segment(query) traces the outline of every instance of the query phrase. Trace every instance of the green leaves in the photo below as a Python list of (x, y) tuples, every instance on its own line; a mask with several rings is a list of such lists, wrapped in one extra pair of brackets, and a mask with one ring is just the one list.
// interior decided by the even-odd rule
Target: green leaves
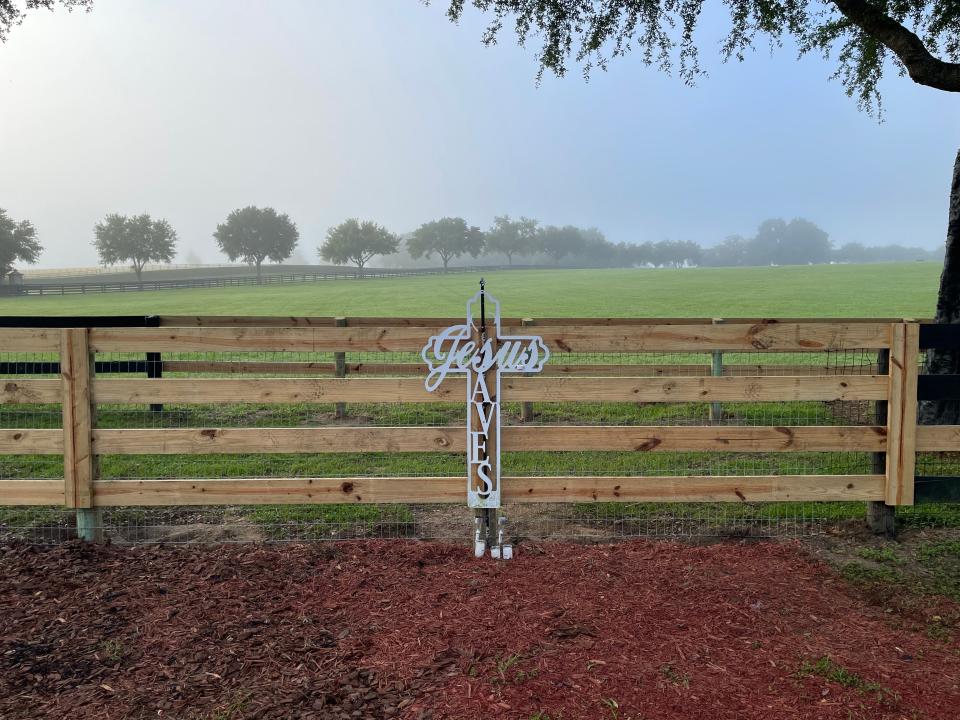
[(263, 208), (248, 206), (230, 213), (225, 222), (218, 225), (214, 236), (221, 250), (233, 261), (239, 259), (256, 265), (259, 278), (262, 262), (268, 258), (275, 262), (281, 262), (290, 257), (299, 239), (299, 231), (288, 215), (279, 213), (271, 207)]
[(94, 243), (103, 265), (110, 265), (129, 261), (139, 280), (143, 267), (149, 262), (168, 263), (174, 259), (177, 234), (165, 219), (154, 219), (148, 214), (142, 214), (131, 217), (115, 214), (110, 214), (94, 227), (95, 237)]
[(488, 230), (485, 236), (485, 251), (506, 255), (511, 265), (514, 256), (529, 256), (535, 254), (539, 248), (537, 237), (538, 220), (522, 217), (518, 220), (514, 221), (507, 215), (495, 217), (493, 226)]
[(361, 270), (373, 256), (395, 254), (398, 250), (400, 238), (382, 226), (370, 221), (360, 221), (354, 217), (328, 230), (326, 240), (318, 250), (322, 259), (337, 264), (355, 263)]
[(5, 210), (0, 207), (0, 282), (11, 270), (14, 262), (18, 260), (28, 263), (35, 263), (43, 249), (36, 239), (36, 231), (33, 225), (28, 221), (17, 222), (8, 216)]
[(434, 253), (440, 257), (446, 270), (450, 260), (466, 254), (477, 257), (484, 248), (484, 235), (477, 226), (468, 226), (464, 218), (445, 218), (425, 223), (418, 228), (407, 242), (407, 250), (414, 259), (422, 257), (430, 258)]
[[(889, 59), (902, 74), (906, 71), (915, 82), (944, 90), (960, 91), (960, 4), (943, 0), (773, 0), (725, 0), (724, 6), (729, 17), (729, 27), (720, 49), (722, 60), (741, 59), (763, 39), (771, 49), (782, 46), (785, 37), (792, 37), (802, 54), (816, 50), (837, 63), (833, 77), (840, 80), (849, 96), (857, 98), (859, 108), (871, 112), (879, 106), (878, 84)], [(563, 77), (571, 62), (581, 66), (585, 76), (595, 67), (606, 68), (609, 61), (636, 49), (645, 63), (667, 73), (676, 70), (683, 81), (691, 85), (702, 73), (695, 35), (706, 0), (605, 0), (471, 0), (470, 4), (490, 17), (482, 39), (485, 44), (494, 45), (505, 26), (512, 25), (519, 45), (537, 44), (538, 79), (545, 70)], [(449, 0), (447, 15), (455, 23), (462, 17), (467, 0)]]

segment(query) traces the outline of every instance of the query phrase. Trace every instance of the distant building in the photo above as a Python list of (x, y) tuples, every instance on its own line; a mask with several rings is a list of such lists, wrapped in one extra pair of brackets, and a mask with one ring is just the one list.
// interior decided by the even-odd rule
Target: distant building
[(14, 295), (21, 294), (23, 290), (23, 274), (16, 269), (12, 269), (7, 275), (7, 287), (2, 288), (5, 294)]

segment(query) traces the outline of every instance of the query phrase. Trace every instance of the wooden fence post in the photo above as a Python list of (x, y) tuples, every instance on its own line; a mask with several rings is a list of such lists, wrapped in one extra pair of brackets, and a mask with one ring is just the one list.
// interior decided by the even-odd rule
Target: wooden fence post
[[(869, 529), (879, 535), (885, 535), (892, 538), (895, 534), (895, 507), (886, 505), (883, 501), (869, 501), (867, 505), (866, 521)], [(887, 426), (888, 420), (888, 402), (884, 400), (874, 401), (874, 421), (876, 425)], [(887, 457), (886, 452), (876, 452), (871, 454), (871, 470), (873, 474), (886, 474), (887, 464)], [(888, 375), (890, 366), (890, 352), (888, 348), (877, 351), (877, 375)]]
[[(532, 422), (534, 418), (533, 402), (523, 402), (521, 405), (521, 422)], [(531, 327), (535, 325), (535, 321), (531, 318), (523, 318), (521, 322), (522, 327)]]
[[(334, 353), (335, 363), (335, 378), (346, 378), (346, 371), (345, 352), (339, 351)], [(335, 404), (335, 419), (343, 419), (346, 414), (346, 405), (343, 401)], [(346, 317), (335, 317), (335, 327), (347, 327), (347, 322)]]
[(64, 438), (64, 486), (66, 507), (76, 508), (77, 534), (83, 539), (92, 542), (102, 540), (102, 524), (100, 512), (93, 507), (93, 483), (96, 475), (97, 465), (92, 446), (94, 416), (91, 379), (94, 367), (89, 347), (88, 328), (71, 328), (61, 330), (60, 361), (62, 389), (62, 415)]
[(914, 501), (914, 488), (917, 412), (917, 390), (919, 347), (919, 324), (911, 322), (892, 325), (890, 361), (890, 385), (888, 415), (888, 439), (885, 492), (884, 502), (888, 505), (912, 505)]
[[(723, 377), (723, 351), (716, 350), (711, 353), (711, 376), (716, 377)], [(711, 402), (709, 417), (711, 423), (719, 423), (722, 419), (722, 405), (718, 402)], [(713, 325), (721, 324), (725, 321), (720, 318), (714, 318), (712, 321)]]

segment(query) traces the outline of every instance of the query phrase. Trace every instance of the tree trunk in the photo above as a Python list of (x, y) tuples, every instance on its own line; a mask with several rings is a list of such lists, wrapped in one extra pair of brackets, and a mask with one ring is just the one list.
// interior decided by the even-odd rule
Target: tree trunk
[(257, 259), (256, 261), (257, 281), (259, 285), (262, 281), (262, 269), (261, 267), (262, 263), (262, 259)]
[(441, 256), (441, 258), (443, 262), (443, 272), (446, 273), (448, 272), (448, 263), (450, 258), (447, 256)]
[[(950, 324), (960, 324), (960, 151), (958, 151), (954, 166), (950, 198), (944, 264), (941, 276), (935, 319), (935, 323)], [(960, 401), (954, 400), (921, 401), (919, 411), (919, 423), (924, 424), (960, 424)], [(927, 350), (924, 373), (933, 375), (960, 374), (960, 352), (949, 350)]]

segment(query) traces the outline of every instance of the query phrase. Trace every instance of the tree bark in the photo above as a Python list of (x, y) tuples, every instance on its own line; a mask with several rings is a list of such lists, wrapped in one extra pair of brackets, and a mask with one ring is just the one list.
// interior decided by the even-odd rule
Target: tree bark
[[(954, 165), (949, 207), (944, 264), (941, 274), (935, 321), (942, 324), (960, 324), (960, 151), (958, 151)], [(960, 424), (960, 401), (955, 400), (921, 401), (919, 411), (919, 423), (924, 424)], [(933, 375), (960, 374), (960, 352), (948, 350), (927, 350), (924, 373)]]
[(259, 285), (262, 281), (262, 269), (261, 267), (262, 263), (262, 259), (258, 259), (256, 261), (257, 280)]
[(921, 38), (890, 16), (883, 12), (880, 5), (866, 0), (832, 0), (833, 3), (850, 22), (865, 33), (881, 43), (897, 56), (902, 63), (911, 79), (916, 83), (949, 92), (960, 92), (960, 63), (947, 62), (936, 58), (926, 46)]

